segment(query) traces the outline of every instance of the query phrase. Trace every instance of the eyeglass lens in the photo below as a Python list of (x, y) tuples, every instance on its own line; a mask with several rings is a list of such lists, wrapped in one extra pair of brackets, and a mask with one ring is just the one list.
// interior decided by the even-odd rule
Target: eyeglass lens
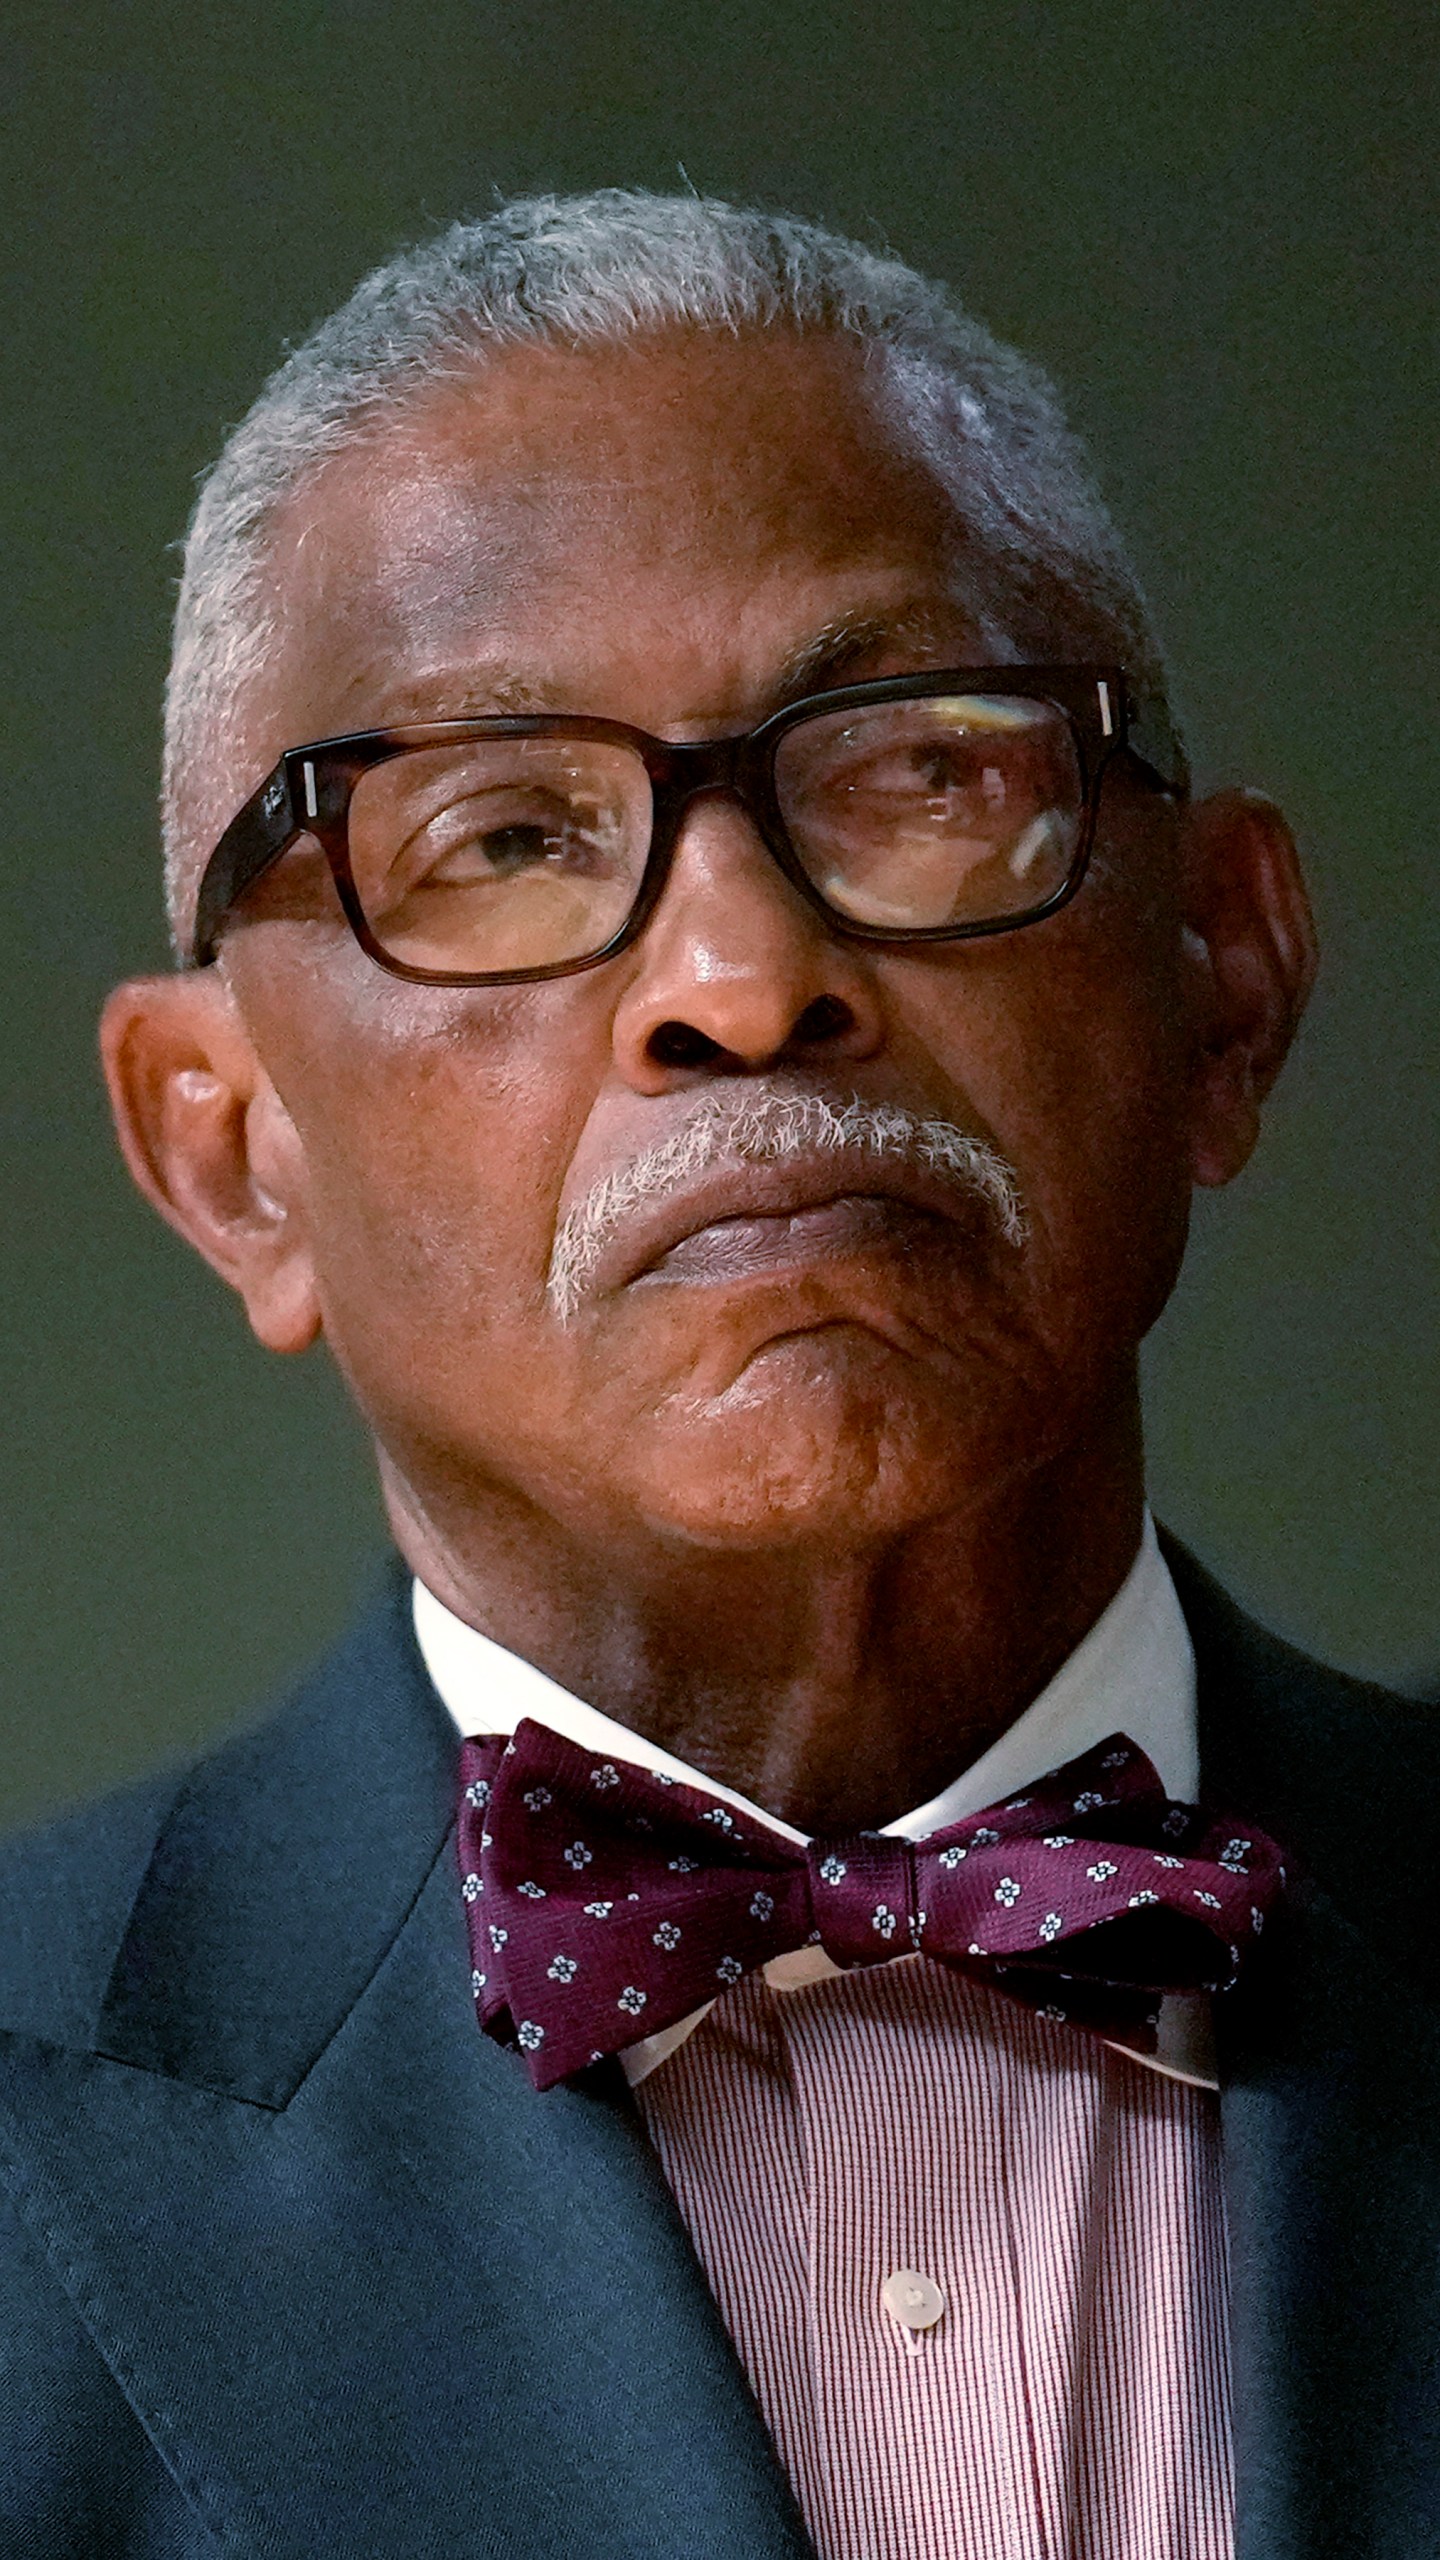
[[(362, 775), (349, 811), (350, 872), (374, 941), (404, 965), (439, 972), (512, 972), (580, 960), (602, 949), (621, 930), (639, 895), (652, 834), (653, 790), (642, 758), (623, 743), (537, 736), (472, 741), (404, 752)], [(1044, 904), (1064, 882), (1077, 852), (1083, 813), (1083, 783), (1069, 721), (1048, 702), (1015, 697), (956, 696), (884, 703), (810, 717), (781, 735), (775, 759), (775, 794), (793, 852), (815, 890), (840, 919), (898, 932), (1017, 918)]]
[(866, 926), (904, 930), (969, 925), (1026, 913), (1048, 900), (1066, 879), (1077, 848), (1083, 812), (1083, 784), (1069, 721), (1047, 701), (971, 696), (904, 700), (816, 716), (783, 735), (776, 758), (776, 789), (789, 837), (808, 879), (838, 914)]

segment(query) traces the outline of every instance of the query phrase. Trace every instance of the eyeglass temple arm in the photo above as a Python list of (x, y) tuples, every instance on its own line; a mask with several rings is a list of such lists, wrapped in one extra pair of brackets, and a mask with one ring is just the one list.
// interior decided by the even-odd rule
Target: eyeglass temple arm
[(220, 927), (234, 903), (287, 849), (301, 829), (294, 809), (285, 760), (281, 760), (227, 827), (207, 865), (198, 893), (191, 946), (191, 966), (203, 967), (214, 961)]
[(1143, 695), (1126, 688), (1125, 746), (1163, 793), (1181, 800), (1188, 798), (1191, 780), (1189, 760), (1164, 697), (1153, 693)]

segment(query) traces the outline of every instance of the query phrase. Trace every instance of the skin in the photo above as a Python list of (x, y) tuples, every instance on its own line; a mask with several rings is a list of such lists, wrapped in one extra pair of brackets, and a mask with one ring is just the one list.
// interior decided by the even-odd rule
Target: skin
[[(393, 1534), (411, 1565), (451, 1608), (611, 1714), (811, 1832), (882, 1823), (938, 1791), (1022, 1711), (1111, 1598), (1135, 1557), (1144, 1495), (1136, 1352), (1177, 1276), (1192, 1185), (1225, 1183), (1243, 1167), (1311, 982), (1314, 943), (1291, 838), (1268, 802), (1225, 793), (1182, 812), (1113, 766), (1092, 871), (1069, 907), (1031, 929), (942, 951), (848, 945), (798, 901), (735, 806), (710, 798), (691, 809), (666, 895), (639, 946), (588, 974), (525, 988), (425, 990), (390, 979), (349, 938), (322, 868), (293, 856), (228, 933), (220, 968), (122, 986), (105, 1010), (103, 1052), (122, 1145), (141, 1190), (243, 1297), (261, 1343), (295, 1353), (323, 1334), (373, 1428)], [(549, 704), (692, 738), (748, 726), (797, 689), (989, 655), (952, 597), (964, 527), (875, 413), (849, 349), (775, 334), (749, 342), (674, 336), (620, 351), (517, 350), (442, 391), (310, 485), (275, 538), (287, 637), (247, 708), (234, 805), (296, 741), (401, 718)], [(964, 1219), (917, 1251), (913, 1209), (811, 1219), (785, 1250), (713, 1276), (704, 1239), (655, 1273), (612, 1263), (563, 1327), (544, 1293), (555, 1226), (598, 1177), (670, 1132), (702, 1091), (749, 1092), (768, 1083), (937, 1112), (992, 1143), (1017, 1171), (1030, 1225), (1018, 1249)], [(857, 620), (870, 626), (827, 671), (822, 636)]]

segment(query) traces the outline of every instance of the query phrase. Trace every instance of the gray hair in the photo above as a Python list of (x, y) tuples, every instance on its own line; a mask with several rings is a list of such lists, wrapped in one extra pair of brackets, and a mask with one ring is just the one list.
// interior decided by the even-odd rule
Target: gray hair
[(178, 946), (184, 937), (199, 862), (244, 792), (239, 757), (246, 692), (276, 650), (281, 618), (266, 557), (278, 510), (329, 459), (376, 433), (438, 380), (471, 372), (487, 353), (544, 341), (577, 347), (614, 344), (677, 327), (738, 333), (778, 326), (849, 336), (862, 352), (887, 418), (953, 497), (964, 534), (969, 603), (1003, 654), (1117, 659), (1166, 725), (1164, 664), (1146, 604), (1084, 458), (1044, 374), (959, 309), (943, 288), (893, 258), (803, 221), (706, 199), (613, 189), (580, 196), (517, 198), (397, 255), (374, 271), (275, 371), (203, 480), (186, 541), (166, 702), (163, 808), (168, 911)]

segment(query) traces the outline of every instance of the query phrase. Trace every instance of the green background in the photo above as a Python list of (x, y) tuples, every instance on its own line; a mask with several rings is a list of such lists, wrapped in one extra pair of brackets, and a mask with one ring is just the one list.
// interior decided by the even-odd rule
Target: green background
[(1273, 1624), (1344, 1665), (1419, 1684), (1440, 1668), (1437, 1597), (1435, 680), (1434, 297), (1437, 41), (1432, 9), (1306, 5), (797, 5), (780, 0), (388, 0), (342, 7), (146, 0), (13, 8), (3, 38), (7, 443), (0, 488), (12, 657), (4, 695), (4, 1222), (7, 1259), (6, 1671), (0, 1817), (84, 1793), (233, 1718), (340, 1622), (381, 1541), (363, 1445), (322, 1362), (273, 1363), (252, 1346), (226, 1294), (132, 1198), (112, 1153), (93, 1061), (93, 1016), (112, 976), (161, 960), (153, 805), (168, 608), (192, 479), (278, 354), (395, 243), (504, 189), (679, 182), (787, 206), (894, 243), (1059, 376), (1162, 611), (1202, 775), (1259, 782), (1287, 806), (1309, 855), (1328, 965), (1312, 1021), (1252, 1173), (1203, 1215), (1189, 1274), (1151, 1356), (1155, 1493), (1165, 1514)]

